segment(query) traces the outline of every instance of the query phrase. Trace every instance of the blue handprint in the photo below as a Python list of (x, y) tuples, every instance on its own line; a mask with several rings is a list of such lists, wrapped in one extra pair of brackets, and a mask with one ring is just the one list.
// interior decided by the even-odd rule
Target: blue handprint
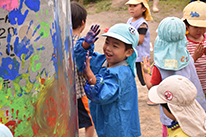
[(17, 58), (10, 59), (12, 58), (8, 57), (6, 58), (2, 58), (2, 63), (0, 69), (0, 77), (2, 77), (4, 79), (8, 79), (13, 80), (18, 76), (19, 72), (19, 68), (20, 64), (16, 59)]
[[(25, 61), (26, 60), (34, 53), (34, 49), (32, 43), (30, 46), (30, 39), (28, 39), (25, 35), (24, 37), (20, 43), (19, 42), (19, 37), (16, 37), (14, 44), (14, 52), (16, 55), (16, 57), (17, 55), (22, 62), (22, 57)], [(34, 36), (37, 31), (40, 27), (40, 25), (38, 25), (32, 35), (32, 37)], [(35, 42), (39, 40), (43, 34), (41, 34), (41, 35), (37, 37), (34, 41)], [(33, 21), (32, 22), (31, 20), (30, 25), (28, 28), (29, 31), (31, 24), (32, 26)]]

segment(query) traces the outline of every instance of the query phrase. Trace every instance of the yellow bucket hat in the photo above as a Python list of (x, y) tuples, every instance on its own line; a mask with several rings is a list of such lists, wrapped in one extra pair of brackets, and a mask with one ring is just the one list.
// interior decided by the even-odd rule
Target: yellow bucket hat
[(196, 2), (192, 2), (187, 5), (184, 9), (183, 12), (183, 16), (182, 20), (184, 21), (186, 19), (190, 25), (200, 27), (206, 27), (206, 3), (199, 1), (194, 1)]
[(154, 20), (153, 19), (151, 15), (150, 9), (148, 3), (149, 0), (129, 0), (128, 3), (127, 1), (125, 5), (131, 5), (129, 4), (133, 5), (140, 4), (138, 3), (143, 3), (143, 4), (146, 8), (146, 10), (144, 18), (146, 21)]

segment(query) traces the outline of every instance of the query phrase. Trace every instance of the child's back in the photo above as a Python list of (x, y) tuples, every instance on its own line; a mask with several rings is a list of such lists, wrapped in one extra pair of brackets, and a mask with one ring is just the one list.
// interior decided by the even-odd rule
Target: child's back
[[(172, 75), (180, 75), (185, 77), (192, 81), (198, 90), (196, 98), (197, 100), (203, 108), (205, 111), (206, 109), (206, 102), (205, 97), (203, 93), (201, 85), (197, 75), (196, 70), (194, 66), (194, 62), (193, 58), (189, 55), (189, 53), (187, 49), (187, 41), (185, 35), (185, 31), (186, 31), (184, 23), (179, 19), (175, 17), (168, 17), (164, 19), (163, 19), (159, 25), (158, 30), (158, 35), (155, 41), (154, 52), (154, 59), (155, 63), (152, 74), (151, 78), (146, 81), (150, 81), (151, 85), (147, 87), (149, 87), (149, 88), (154, 85), (158, 85), (161, 81), (168, 77)], [(166, 116), (163, 112), (161, 105), (160, 107), (160, 115), (161, 123), (163, 124), (163, 128), (164, 130), (166, 126), (171, 125), (172, 120)], [(163, 137), (167, 137), (167, 131), (163, 130)]]

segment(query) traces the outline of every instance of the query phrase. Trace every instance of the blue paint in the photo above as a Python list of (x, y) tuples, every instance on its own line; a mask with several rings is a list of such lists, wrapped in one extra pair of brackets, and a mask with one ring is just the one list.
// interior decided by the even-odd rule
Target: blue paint
[(25, 0), (25, 5), (30, 9), (36, 12), (39, 11), (40, 7), (40, 1), (38, 0)]
[(58, 73), (57, 58), (57, 33), (56, 32), (52, 33), (52, 30), (53, 29), (55, 28), (55, 24), (53, 22), (52, 24), (52, 28), (51, 30), (50, 28), (50, 32), (51, 36), (54, 49), (54, 51), (53, 51), (51, 60), (53, 61), (54, 69), (55, 67), (55, 72)]
[(33, 23), (33, 20), (31, 20), (27, 31), (26, 33), (28, 36), (28, 32), (30, 28)]
[(18, 21), (18, 25), (22, 25), (26, 18), (29, 12), (29, 10), (26, 10), (23, 15), (21, 12), (21, 11), (23, 3), (24, 0), (21, 0), (20, 3), (19, 9), (14, 9), (10, 12), (9, 13), (9, 18), (8, 16), (11, 25), (15, 25)]
[(25, 60), (26, 60), (33, 54), (34, 50), (33, 46), (31, 45), (27, 48), (27, 44), (28, 45), (30, 44), (30, 40), (26, 38), (26, 36), (22, 39), (21, 43), (19, 43), (19, 39), (17, 36), (15, 41), (14, 44), (14, 52), (16, 55), (16, 57), (17, 55), (22, 62), (21, 56), (23, 55), (21, 54), (25, 54)]
[(17, 32), (17, 28), (13, 29), (16, 31), (14, 31), (15, 35), (19, 34)]
[(7, 36), (7, 41), (8, 45), (7, 43), (7, 50), (9, 54), (10, 52), (10, 45), (11, 39), (11, 35), (10, 32)]
[(18, 76), (19, 72), (19, 68), (20, 64), (16, 59), (17, 58), (10, 59), (12, 58), (8, 57), (6, 58), (2, 58), (2, 63), (0, 69), (0, 77), (2, 77), (4, 79), (8, 79), (13, 80)]
[(36, 28), (32, 35), (32, 38), (35, 34), (36, 32), (40, 27), (40, 23)]
[(42, 47), (37, 49), (36, 50), (40, 51), (38, 50), (42, 51), (40, 50), (45, 50), (45, 47)]

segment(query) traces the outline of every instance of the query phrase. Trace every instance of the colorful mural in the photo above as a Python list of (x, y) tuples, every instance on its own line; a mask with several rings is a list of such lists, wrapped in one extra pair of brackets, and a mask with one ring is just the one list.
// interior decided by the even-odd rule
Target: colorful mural
[(73, 68), (72, 45), (72, 36), (70, 14), (70, 1), (68, 0), (0, 0), (0, 82), (0, 123), (1, 123), (7, 126), (15, 137), (65, 137), (69, 136), (73, 137), (78, 136), (77, 110), (76, 107), (76, 97), (74, 89)]

